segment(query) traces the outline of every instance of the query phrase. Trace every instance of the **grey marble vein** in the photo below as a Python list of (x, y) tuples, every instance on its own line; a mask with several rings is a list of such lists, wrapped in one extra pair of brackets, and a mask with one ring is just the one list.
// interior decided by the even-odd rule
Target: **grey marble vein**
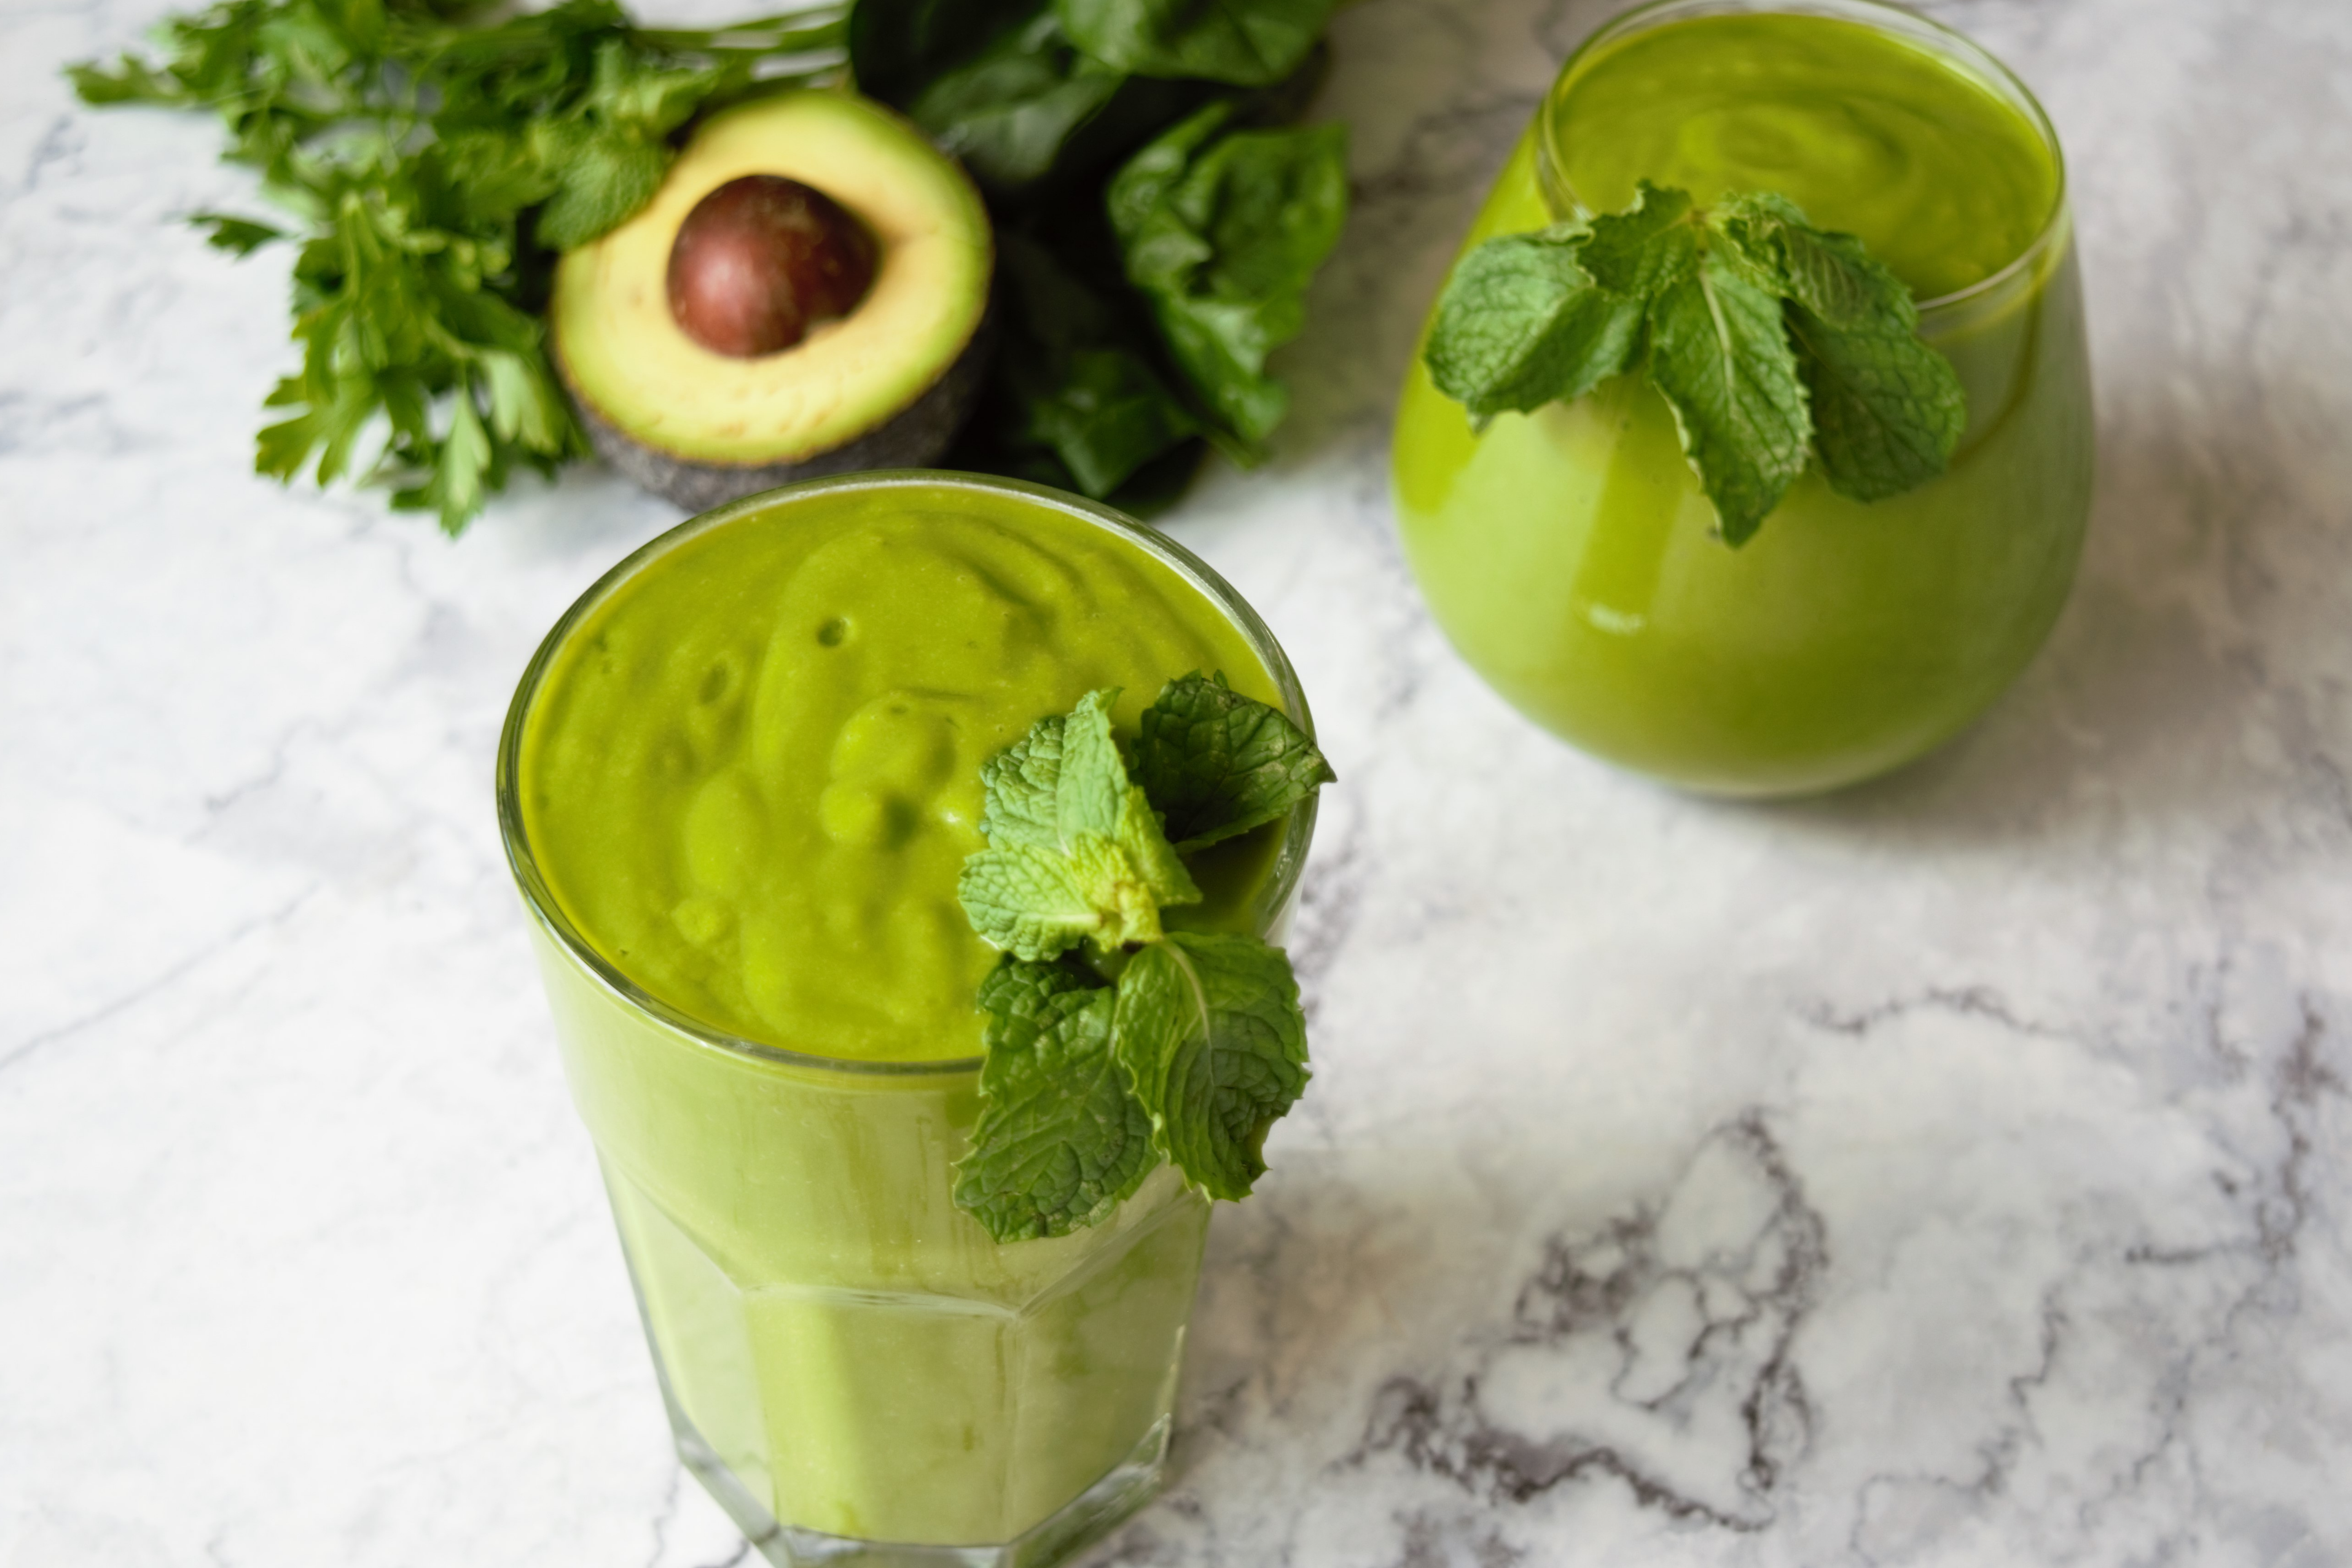
[[(1213, 473), (1169, 524), (1261, 606), (1297, 660), (1339, 773), (1291, 934), (1315, 1024), (1316, 1079), (1255, 1199), (1218, 1215), (1193, 1333), (1171, 1488), (1089, 1560), (1156, 1568), (2352, 1563), (2352, 7), (2336, 0), (1938, 0), (2039, 90), (2067, 143), (2098, 373), (2100, 489), (2084, 576), (2047, 651), (1983, 723), (1925, 763), (1833, 799), (1767, 808), (1693, 802), (1615, 774), (1529, 730), (1462, 668), (1423, 613), (1391, 531), (1383, 465), (1392, 392), (1454, 243), (1559, 60), (1617, 0), (1364, 0), (1341, 13), (1325, 111), (1350, 121), (1356, 214), (1283, 369), (1296, 410), (1264, 470)], [(565, 603), (676, 512), (591, 469), (518, 489), (456, 545), (365, 495), (279, 489), (248, 473), (257, 401), (285, 367), (283, 259), (211, 252), (174, 216), (255, 199), (198, 121), (74, 106), (55, 68), (131, 41), (161, 0), (61, 0), (0, 9), (0, 1568), (425, 1563), (734, 1568), (748, 1549), (672, 1458), (589, 1152), (567, 1104), (488, 808), (489, 763), (511, 681)]]

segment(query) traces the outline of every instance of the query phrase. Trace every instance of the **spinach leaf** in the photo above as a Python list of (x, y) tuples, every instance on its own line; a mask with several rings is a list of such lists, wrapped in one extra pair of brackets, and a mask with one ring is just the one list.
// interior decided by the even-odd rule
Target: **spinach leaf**
[(1055, 9), (1070, 37), (1091, 55), (1121, 69), (1144, 76), (1202, 79), (1247, 87), (1268, 86), (1291, 74), (1311, 52), (1328, 20), (1335, 0), (1055, 0)]
[(859, 90), (903, 110), (953, 64), (967, 58), (989, 40), (1041, 13), (1047, 0), (856, 0), (847, 20), (847, 48), (851, 68)]
[(1234, 105), (1217, 101), (1202, 109), (1144, 148), (1113, 176), (1106, 200), (1128, 278), (1145, 296), (1177, 365), (1227, 432), (1248, 447), (1269, 434), (1286, 411), (1287, 391), (1264, 372), (1266, 354), (1301, 330), (1307, 285), (1338, 240), (1348, 210), (1344, 125), (1290, 131), (1230, 131)]
[(1147, 335), (1136, 331), (1043, 244), (1015, 230), (1000, 235), (1000, 346), (983, 426), (954, 459), (1015, 472), (1104, 500), (1114, 496), (1139, 469), (1199, 436), (1200, 423), (1155, 366)]
[(908, 115), (945, 151), (959, 157), (982, 185), (999, 192), (1017, 192), (1047, 175), (1075, 132), (1104, 110), (1127, 80), (1126, 75), (1079, 52), (1063, 37), (1056, 17), (1043, 12), (1009, 29), (971, 58), (938, 75), (908, 106)]

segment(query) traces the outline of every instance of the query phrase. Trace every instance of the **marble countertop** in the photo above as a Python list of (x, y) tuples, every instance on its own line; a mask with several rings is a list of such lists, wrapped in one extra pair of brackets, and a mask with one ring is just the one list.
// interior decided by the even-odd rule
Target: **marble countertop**
[[(1705, 804), (1609, 772), (1518, 721), (1445, 648), (1402, 569), (1383, 489), (1386, 418), (1417, 318), (1478, 195), (1563, 52), (1617, 5), (1577, 0), (1369, 0), (1342, 15), (1327, 110), (1351, 121), (1358, 210), (1286, 368), (1297, 406), (1268, 468), (1213, 474), (1169, 524), (1259, 605), (1297, 660), (1339, 767), (1297, 931), (1319, 1072), (1255, 1199), (1218, 1215), (1187, 1373), (1171, 1487), (1090, 1560), (1181, 1568), (1507, 1568), (1507, 1564), (2352, 1563), (2352, 7), (2338, 0), (1949, 0), (1932, 8), (2006, 57), (2043, 96), (2071, 153), (2099, 383), (2099, 501), (2081, 584), (2045, 654), (1984, 723), (1923, 765), (1841, 797), (1773, 808)], [(457, 543), (362, 495), (281, 489), (247, 473), (257, 402), (285, 367), (282, 257), (230, 261), (172, 218), (248, 200), (204, 121), (73, 106), (54, 68), (131, 41), (156, 0), (4, 0), (0, 23), (0, 1566), (727, 1565), (746, 1548), (674, 1461), (587, 1142), (568, 1104), (489, 809), (494, 735), (528, 651), (580, 588), (677, 514), (590, 468), (511, 493)]]

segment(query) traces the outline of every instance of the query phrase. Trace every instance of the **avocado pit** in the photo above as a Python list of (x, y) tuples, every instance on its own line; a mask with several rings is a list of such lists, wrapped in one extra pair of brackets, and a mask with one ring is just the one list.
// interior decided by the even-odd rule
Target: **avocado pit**
[(765, 173), (731, 179), (705, 195), (679, 226), (666, 271), (668, 304), (680, 329), (701, 346), (733, 358), (754, 358), (793, 347), (816, 323), (848, 316), (871, 287), (876, 268), (876, 244), (858, 221), (825, 194), (798, 181)]

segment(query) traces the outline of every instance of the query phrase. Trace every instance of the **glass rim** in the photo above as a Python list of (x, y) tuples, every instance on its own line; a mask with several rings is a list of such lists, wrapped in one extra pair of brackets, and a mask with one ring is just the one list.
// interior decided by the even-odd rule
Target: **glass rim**
[[(541, 872), (522, 823), (520, 784), (521, 741), (527, 717), (558, 652), (589, 616), (652, 562), (695, 538), (758, 512), (806, 497), (846, 490), (936, 489), (1015, 495), (1105, 531), (1144, 551), (1199, 592), (1228, 619), (1268, 673), (1289, 717), (1312, 738), (1312, 713), (1288, 658), (1259, 614), (1211, 566), (1160, 531), (1108, 506), (1030, 481), (954, 470), (902, 468), (862, 471), (802, 480), (731, 501), (688, 519), (631, 552), (577, 597), (541, 641), (520, 678), (502, 726), (496, 761), (496, 805), (500, 835), (510, 872), (530, 914), (572, 962), (616, 1000), (655, 1019), (696, 1045), (762, 1062), (856, 1076), (893, 1079), (949, 1077), (978, 1071), (983, 1057), (904, 1060), (838, 1057), (782, 1047), (729, 1033), (654, 995), (605, 959), (565, 915)], [(1312, 794), (1289, 815), (1260, 904), (1270, 921), (1296, 893), (1315, 823), (1319, 797)]]
[(2050, 205), (2032, 238), (2009, 261), (1974, 284), (1916, 301), (1923, 316), (1975, 302), (2012, 283), (2020, 274), (2034, 271), (2068, 229), (2069, 187), (2063, 152), (2053, 123), (2034, 94), (2006, 64), (1958, 29), (1890, 0), (1647, 0), (1595, 28), (1564, 59), (1537, 113), (1542, 132), (1536, 138), (1541, 187), (1557, 190), (1574, 212), (1589, 212), (1559, 166), (1553, 149), (1556, 133), (1553, 120), (1570, 76), (1598, 48), (1632, 34), (1679, 19), (1713, 15), (1811, 15), (1846, 20), (1937, 49), (1976, 75), (2022, 115), (2051, 156), (2055, 181)]

